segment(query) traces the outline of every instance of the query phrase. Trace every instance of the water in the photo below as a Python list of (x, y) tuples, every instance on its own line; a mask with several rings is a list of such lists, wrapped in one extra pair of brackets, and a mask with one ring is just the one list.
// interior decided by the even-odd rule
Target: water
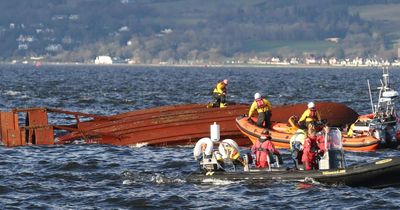
[[(309, 185), (290, 182), (271, 182), (260, 184), (225, 182), (218, 181), (199, 185), (187, 183), (184, 178), (191, 172), (196, 170), (196, 162), (192, 159), (192, 147), (159, 148), (147, 147), (133, 148), (104, 145), (61, 145), (56, 146), (5, 148), (0, 146), (0, 209), (210, 209), (319, 208), (323, 209), (356, 208), (400, 208), (399, 200), (399, 188), (372, 189), (341, 186), (327, 186), (320, 184)], [(38, 70), (31, 66), (3, 65), (0, 69), (0, 110), (8, 110), (15, 107), (22, 108), (41, 106), (97, 114), (109, 115), (133, 110), (166, 105), (194, 103), (205, 103), (210, 100), (209, 91), (217, 80), (226, 78), (230, 79), (228, 100), (243, 103), (250, 103), (255, 92), (260, 92), (266, 95), (272, 104), (285, 104), (314, 101), (332, 101), (344, 103), (362, 114), (371, 111), (366, 80), (369, 79), (372, 87), (380, 86), (381, 69), (325, 69), (207, 68), (139, 67), (59, 66), (41, 66)], [(387, 156), (400, 154), (398, 150), (385, 149), (374, 153), (345, 153), (349, 164), (371, 161)], [(392, 88), (399, 90), (400, 70), (390, 70)]]

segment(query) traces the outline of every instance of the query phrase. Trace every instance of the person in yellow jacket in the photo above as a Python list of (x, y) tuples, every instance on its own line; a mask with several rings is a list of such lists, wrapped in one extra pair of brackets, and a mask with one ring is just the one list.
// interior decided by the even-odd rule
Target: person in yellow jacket
[(223, 147), (227, 155), (227, 159), (228, 157), (232, 162), (235, 165), (242, 165), (243, 167), (243, 159), (241, 158), (240, 151), (238, 151), (235, 147), (231, 145), (226, 143), (222, 143), (223, 145)]
[(320, 115), (318, 111), (315, 106), (315, 103), (313, 102), (309, 102), (307, 106), (308, 106), (308, 109), (304, 111), (304, 112), (298, 122), (299, 125), (304, 125), (302, 126), (308, 127), (308, 126), (310, 123), (314, 123), (320, 121), (321, 119)]
[(223, 80), (218, 82), (215, 86), (213, 90), (213, 94), (214, 102), (212, 106), (213, 107), (221, 107), (221, 108), (226, 106), (226, 100), (227, 90), (228, 80), (226, 79)]
[(262, 97), (260, 93), (255, 93), (254, 98), (255, 99), (252, 104), (249, 111), (248, 118), (249, 119), (251, 119), (252, 116), (255, 111), (259, 112), (258, 113), (257, 126), (266, 128), (270, 128), (271, 126), (271, 124), (270, 119), (272, 115), (271, 110), (272, 109), (271, 104), (268, 100)]

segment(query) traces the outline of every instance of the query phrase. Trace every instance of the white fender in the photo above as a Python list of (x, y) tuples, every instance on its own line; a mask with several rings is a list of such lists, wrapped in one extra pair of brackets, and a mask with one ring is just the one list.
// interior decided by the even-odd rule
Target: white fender
[(199, 156), (200, 156), (202, 152), (201, 149), (204, 144), (206, 145), (205, 154), (206, 155), (211, 155), (212, 153), (213, 148), (213, 144), (211, 139), (207, 137), (201, 139), (197, 142), (193, 151), (193, 156), (194, 154), (195, 159)]
[(227, 158), (228, 158), (224, 147), (223, 148), (223, 143), (226, 143), (233, 147), (238, 151), (240, 151), (239, 148), (238, 144), (233, 140), (231, 139), (226, 139), (222, 141), (219, 145), (218, 149), (220, 153), (224, 159)]

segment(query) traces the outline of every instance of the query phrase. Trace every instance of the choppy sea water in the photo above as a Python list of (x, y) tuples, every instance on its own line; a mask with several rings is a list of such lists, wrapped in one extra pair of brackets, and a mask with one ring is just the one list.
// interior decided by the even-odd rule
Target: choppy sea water
[[(400, 208), (400, 189), (396, 187), (381, 189), (353, 188), (345, 186), (328, 186), (320, 184), (307, 185), (298, 183), (279, 181), (260, 184), (225, 182), (218, 181), (201, 184), (187, 183), (184, 178), (197, 169), (196, 162), (192, 159), (192, 147), (146, 147), (134, 148), (105, 145), (58, 145), (9, 148), (0, 147), (0, 209), (237, 209), (302, 208), (313, 209), (370, 208), (383, 209)], [(378, 68), (362, 69), (240, 68), (129, 67), (119, 66), (42, 66), (38, 69), (27, 65), (1, 65), (0, 70), (0, 110), (8, 110), (15, 107), (22, 108), (41, 106), (96, 114), (109, 115), (133, 110), (167, 105), (193, 103), (205, 103), (211, 100), (209, 93), (211, 88), (217, 80), (226, 78), (230, 79), (228, 100), (243, 103), (250, 103), (255, 92), (260, 92), (266, 95), (272, 104), (286, 104), (312, 101), (332, 101), (344, 103), (361, 114), (367, 113), (371, 111), (367, 83), (369, 79), (372, 88), (380, 86), (382, 70)], [(372, 153), (345, 153), (349, 164), (372, 161), (382, 157), (400, 154), (398, 150), (385, 149)], [(399, 90), (400, 82), (400, 69), (390, 69), (390, 82), (395, 90)]]

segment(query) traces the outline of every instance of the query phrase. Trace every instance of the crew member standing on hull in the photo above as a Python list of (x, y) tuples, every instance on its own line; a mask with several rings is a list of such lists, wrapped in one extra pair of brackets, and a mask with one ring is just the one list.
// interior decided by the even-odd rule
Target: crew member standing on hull
[(221, 108), (226, 107), (226, 101), (227, 89), (228, 81), (229, 80), (225, 79), (222, 81), (218, 82), (213, 90), (213, 97), (215, 101), (214, 102), (212, 105), (212, 107), (219, 107)]
[(271, 124), (270, 119), (272, 115), (271, 112), (271, 105), (269, 101), (263, 97), (262, 97), (260, 93), (255, 93), (254, 98), (255, 99), (252, 104), (249, 111), (248, 118), (249, 119), (251, 119), (252, 116), (255, 111), (259, 112), (258, 113), (257, 126), (259, 127), (270, 128), (271, 126)]

